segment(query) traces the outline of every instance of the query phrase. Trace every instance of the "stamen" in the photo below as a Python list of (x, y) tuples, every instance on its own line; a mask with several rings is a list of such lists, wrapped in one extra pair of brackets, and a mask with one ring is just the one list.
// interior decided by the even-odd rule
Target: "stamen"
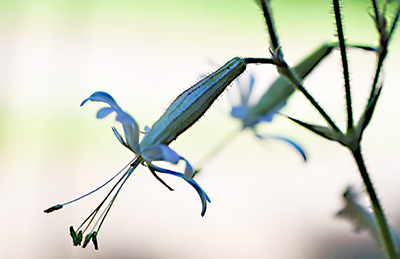
[(57, 204), (59, 205), (56, 205), (45, 210), (43, 211), (46, 213), (50, 213), (52, 212), (60, 209), (63, 208), (63, 205)]
[[(93, 221), (96, 216), (98, 212), (105, 202), (107, 200), (114, 190), (119, 184), (123, 179), (130, 175), (135, 168), (136, 170), (137, 165), (140, 163), (141, 159), (136, 159), (131, 165), (131, 166), (128, 171), (124, 174), (112, 188), (103, 200), (96, 208), (84, 221), (80, 226), (78, 229), (78, 230), (85, 225), (86, 222), (90, 219), (90, 220), (83, 232), (87, 232), (86, 231)], [(124, 183), (127, 180), (125, 179)], [(97, 224), (96, 222), (95, 227)]]
[[(138, 162), (135, 166), (128, 170), (124, 176), (124, 177), (121, 178), (121, 180), (125, 177), (124, 181), (123, 181), (113, 197), (107, 207), (97, 221), (93, 228), (92, 232), (98, 233), (106, 217), (114, 202), (122, 187), (130, 176), (136, 167), (139, 163)], [(93, 231), (96, 226), (97, 224), (98, 226), (97, 231)], [(115, 185), (113, 189), (116, 187)]]
[(80, 245), (82, 240), (82, 231), (79, 231), (78, 235), (73, 228), (73, 226), (70, 226), (70, 234), (73, 240), (73, 245), (76, 246)]
[(156, 173), (154, 169), (151, 165), (148, 165), (148, 167), (154, 177), (159, 181), (171, 191), (174, 191), (174, 189), (172, 188), (159, 177)]
[(93, 232), (92, 239), (92, 241), (94, 245), (95, 250), (98, 250), (97, 234), (97, 232)]
[(92, 233), (91, 233), (87, 235), (86, 235), (85, 239), (82, 246), (84, 249), (90, 241), (91, 237), (92, 237)]
[[(73, 240), (74, 245), (80, 245), (82, 240), (82, 236), (84, 232), (86, 232), (89, 227), (92, 223), (100, 209), (104, 204), (105, 202), (110, 196), (118, 185), (120, 185), (117, 191), (110, 202), (107, 207), (102, 213), (97, 221), (94, 225), (92, 231), (88, 234), (86, 236), (83, 243), (82, 247), (85, 248), (92, 239), (92, 241), (96, 250), (98, 249), (97, 236), (98, 232), (119, 192), (126, 181), (142, 160), (138, 158), (131, 163), (130, 167), (112, 188), (100, 204), (96, 208), (84, 221), (79, 227), (78, 230), (82, 228), (86, 223), (89, 220), (84, 230), (82, 230), (77, 234), (71, 225), (70, 229), (70, 233)], [(98, 230), (94, 232), (94, 230), (98, 224)]]
[(79, 200), (97, 191), (102, 188), (109, 183), (114, 179), (129, 166), (135, 162), (138, 158), (139, 157), (136, 157), (133, 159), (126, 165), (115, 175), (103, 184), (95, 189), (86, 194), (68, 202), (62, 204), (58, 204), (49, 208), (43, 211), (46, 213), (50, 213), (56, 210), (58, 210), (62, 208), (64, 206)]

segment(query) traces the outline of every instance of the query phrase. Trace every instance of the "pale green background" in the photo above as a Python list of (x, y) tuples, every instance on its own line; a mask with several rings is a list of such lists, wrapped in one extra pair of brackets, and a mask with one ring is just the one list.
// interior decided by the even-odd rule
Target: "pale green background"
[[(95, 91), (102, 90), (111, 93), (125, 110), (131, 113), (142, 128), (153, 123), (180, 92), (195, 83), (201, 75), (211, 71), (234, 56), (268, 56), (268, 38), (261, 13), (254, 1), (246, 0), (169, 1), (101, 0), (80, 1), (54, 0), (2, 0), (0, 7), (0, 257), (5, 258), (146, 258), (341, 258), (345, 257), (366, 258), (362, 251), (375, 259), (377, 253), (372, 240), (366, 233), (359, 235), (352, 233), (352, 225), (333, 217), (342, 206), (341, 193), (350, 184), (362, 190), (360, 177), (347, 151), (336, 144), (320, 139), (282, 118), (277, 118), (274, 124), (260, 126), (260, 132), (286, 136), (300, 143), (308, 152), (309, 162), (304, 165), (298, 155), (285, 145), (271, 141), (261, 146), (249, 132), (241, 135), (212, 160), (197, 179), (212, 200), (204, 219), (200, 215), (200, 202), (195, 191), (183, 181), (167, 176), (163, 178), (176, 190), (171, 193), (144, 168), (139, 168), (124, 187), (98, 236), (100, 250), (95, 252), (91, 244), (85, 249), (73, 247), (68, 232), (69, 225), (78, 226), (105, 195), (105, 190), (48, 216), (43, 210), (52, 205), (70, 200), (98, 186), (115, 173), (133, 156), (115, 140), (110, 128), (115, 122), (111, 119), (100, 121), (95, 119), (95, 112), (102, 105), (91, 103), (82, 108), (79, 103)], [(385, 86), (374, 119), (365, 135), (364, 147), (367, 163), (391, 224), (400, 230), (398, 199), (399, 191), (398, 137), (399, 127), (399, 83), (398, 76), (399, 38), (396, 34), (385, 70)], [(331, 41), (335, 32), (330, 1), (273, 1), (274, 15), (284, 52), (290, 61), (296, 62), (322, 43)], [(227, 116), (230, 95), (225, 94), (199, 122), (170, 146), (195, 164), (216, 141), (238, 127), (238, 123)], [(321, 104), (343, 125), (345, 120), (341, 70), (339, 56), (334, 54), (326, 60), (305, 83)], [(375, 29), (368, 13), (368, 1), (344, 1), (345, 29), (350, 43), (375, 44)], [(372, 55), (353, 50), (349, 55), (356, 112), (360, 112), (370, 85), (374, 63)], [(323, 123), (300, 94), (295, 94), (283, 112), (310, 122)], [(256, 92), (261, 93), (266, 84), (276, 77), (275, 69), (260, 67), (255, 70), (259, 77)]]

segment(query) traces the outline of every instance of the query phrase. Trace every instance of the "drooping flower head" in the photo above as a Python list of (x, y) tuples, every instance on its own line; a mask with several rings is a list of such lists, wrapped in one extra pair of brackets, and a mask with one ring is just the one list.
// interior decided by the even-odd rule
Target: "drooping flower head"
[[(124, 168), (105, 183), (94, 190), (78, 198), (66, 203), (56, 205), (44, 211), (48, 213), (62, 208), (66, 205), (88, 196), (106, 185), (123, 172), (122, 176), (115, 184), (105, 198), (76, 230), (71, 225), (70, 234), (76, 247), (83, 242), (82, 247), (86, 247), (90, 240), (98, 250), (97, 235), (101, 226), (123, 185), (140, 163), (145, 165), (154, 176), (170, 190), (174, 190), (160, 178), (156, 173), (163, 173), (173, 175), (182, 178), (196, 190), (200, 197), (202, 204), (201, 216), (204, 216), (209, 198), (202, 188), (193, 179), (193, 168), (187, 160), (171, 149), (168, 145), (199, 119), (231, 82), (245, 70), (246, 66), (245, 60), (240, 58), (234, 58), (219, 69), (185, 91), (177, 97), (151, 129), (145, 128), (146, 135), (140, 140), (140, 133), (138, 123), (127, 113), (121, 108), (111, 95), (105, 92), (96, 92), (82, 102), (81, 107), (89, 101), (104, 103), (108, 105), (97, 112), (97, 118), (101, 119), (115, 113), (117, 122), (121, 123), (123, 130), (123, 135), (114, 127), (112, 127), (113, 132), (120, 143), (134, 153), (134, 157)], [(186, 165), (183, 173), (159, 167), (154, 164), (155, 160), (176, 164), (180, 161), (184, 161)], [(100, 210), (108, 199), (109, 202), (98, 216)], [(83, 234), (87, 231), (89, 232), (83, 240)], [(93, 228), (88, 231), (90, 224)]]
[[(118, 105), (112, 96), (105, 92), (95, 92), (81, 103), (81, 107), (88, 101), (107, 103), (109, 106), (100, 109), (97, 113), (96, 117), (100, 119), (104, 118), (112, 114), (116, 113), (116, 119), (122, 126), (123, 130), (123, 134), (119, 133), (116, 127), (112, 127), (113, 132), (120, 143), (134, 153), (135, 157), (119, 172), (104, 184), (91, 192), (72, 201), (62, 204), (56, 205), (44, 211), (48, 213), (61, 208), (66, 205), (87, 196), (101, 188), (114, 179), (124, 171), (123, 175), (106, 197), (87, 219), (82, 223), (76, 231), (71, 225), (70, 232), (74, 245), (81, 245), (82, 240), (84, 248), (91, 240), (97, 250), (98, 246), (97, 241), (98, 232), (105, 218), (122, 186), (139, 164), (145, 164), (152, 174), (169, 189), (174, 190), (164, 182), (157, 174), (158, 172), (173, 175), (182, 178), (192, 186), (198, 193), (202, 202), (202, 209), (201, 216), (205, 214), (207, 203), (211, 201), (204, 191), (191, 177), (193, 173), (192, 167), (188, 161), (174, 151), (166, 144), (160, 144), (150, 145), (143, 149), (139, 143), (139, 127), (136, 121)], [(184, 174), (167, 169), (159, 167), (153, 164), (154, 161), (162, 161), (176, 164), (181, 160), (186, 163)], [(90, 226), (103, 205), (109, 199), (110, 200), (94, 225), (92, 229), (87, 235), (84, 241), (82, 236)], [(112, 192), (114, 195), (110, 199)]]

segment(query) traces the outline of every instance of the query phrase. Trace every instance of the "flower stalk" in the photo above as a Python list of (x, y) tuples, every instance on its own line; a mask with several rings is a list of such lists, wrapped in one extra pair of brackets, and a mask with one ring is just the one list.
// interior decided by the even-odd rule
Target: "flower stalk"
[(339, 0), (333, 0), (333, 7), (334, 11), (337, 30), (338, 36), (339, 45), (341, 56), (343, 72), (344, 80), (345, 94), (346, 98), (347, 114), (347, 129), (350, 130), (354, 125), (353, 118), (352, 101), (351, 94), (350, 81), (349, 68), (347, 58), (345, 40), (343, 30), (343, 26), (342, 21)]
[(357, 165), (362, 179), (366, 188), (366, 191), (370, 199), (372, 207), (378, 226), (385, 254), (387, 258), (393, 259), (397, 258), (396, 248), (394, 244), (392, 236), (385, 216), (374, 188), (367, 171), (361, 151), (361, 147), (360, 146), (355, 150), (350, 150), (355, 161)]

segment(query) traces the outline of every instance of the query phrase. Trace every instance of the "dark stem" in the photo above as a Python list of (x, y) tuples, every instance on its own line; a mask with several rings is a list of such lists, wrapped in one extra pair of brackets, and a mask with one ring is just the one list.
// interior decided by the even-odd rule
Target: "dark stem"
[(282, 57), (283, 55), (280, 49), (279, 48), (279, 42), (278, 37), (275, 30), (273, 21), (269, 5), (269, 0), (261, 0), (261, 5), (264, 16), (268, 30), (273, 51), (279, 51), (279, 56)]
[(371, 2), (372, 2), (374, 12), (377, 28), (378, 26), (378, 31), (379, 29), (379, 17), (380, 17), (378, 8), (376, 0), (372, 0)]
[(297, 87), (310, 102), (317, 110), (326, 121), (332, 128), (333, 129), (338, 132), (341, 132), (339, 128), (336, 125), (331, 119), (330, 117), (323, 109), (308, 92), (301, 84), (298, 84)]
[(348, 60), (347, 62), (346, 48), (343, 30), (340, 8), (339, 0), (333, 0), (333, 4), (336, 23), (338, 36), (339, 44), (341, 55), (343, 71), (344, 78), (345, 84), (345, 89), (347, 109), (347, 128), (350, 129), (354, 126), (353, 117), (352, 104), (349, 75)]
[(250, 64), (274, 64), (275, 66), (276, 62), (276, 61), (272, 59), (268, 58), (244, 58), (245, 63)]
[(367, 105), (373, 99), (376, 93), (376, 89), (380, 75), (382, 69), (383, 63), (387, 53), (386, 49), (384, 49), (385, 51), (379, 54), (378, 59), (377, 66), (374, 77), (370, 94), (369, 99)]
[(281, 76), (282, 75), (294, 85), (308, 100), (332, 128), (333, 129), (338, 132), (342, 132), (341, 131), (332, 120), (330, 117), (324, 110), (317, 102), (308, 92), (303, 86), (300, 81), (296, 74), (294, 74), (292, 70), (289, 68), (285, 69), (281, 69), (280, 71)]
[(387, 258), (396, 258), (396, 251), (390, 231), (378, 198), (376, 194), (371, 181), (365, 165), (361, 151), (361, 147), (360, 146), (355, 150), (351, 150), (351, 151), (359, 170), (368, 194), (370, 198), (374, 214), (377, 222), (381, 237), (385, 252)]
[(395, 18), (392, 24), (392, 26), (389, 33), (388, 37), (387, 44), (388, 45), (392, 35), (393, 35), (393, 33), (396, 27), (397, 23), (399, 19), (400, 13), (400, 2), (398, 2), (397, 10), (396, 11)]

